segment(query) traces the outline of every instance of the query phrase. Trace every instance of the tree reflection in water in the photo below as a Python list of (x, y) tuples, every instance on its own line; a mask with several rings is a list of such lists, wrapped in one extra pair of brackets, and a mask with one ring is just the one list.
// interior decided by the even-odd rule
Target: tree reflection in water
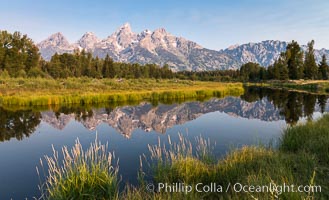
[(325, 112), (325, 109), (328, 98), (328, 96), (324, 95), (319, 95), (303, 92), (290, 91), (278, 89), (274, 89), (255, 87), (245, 87), (245, 93), (240, 98), (246, 101), (253, 102), (259, 100), (263, 98), (266, 98), (273, 103), (276, 108), (280, 110), (280, 114), (285, 118), (286, 123), (293, 125), (297, 123), (300, 118), (304, 117), (308, 120), (312, 120), (313, 114), (315, 110), (315, 105), (316, 107), (317, 103), (320, 108), (321, 113)]
[(35, 132), (37, 126), (40, 124), (41, 120), (41, 113), (36, 111), (28, 110), (18, 110), (20, 111), (7, 110), (1, 107), (0, 108), (0, 141), (4, 141), (9, 140), (12, 138), (16, 138), (17, 140), (21, 140), (25, 137), (29, 137), (33, 132)]

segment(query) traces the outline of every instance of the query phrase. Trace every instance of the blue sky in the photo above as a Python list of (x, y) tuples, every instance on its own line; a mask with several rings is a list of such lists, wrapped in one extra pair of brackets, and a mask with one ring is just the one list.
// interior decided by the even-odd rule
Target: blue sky
[(119, 1), (103, 0), (58, 0), (54, 1), (42, 0), (0, 0), (0, 29), (12, 31), (18, 30), (30, 36), (34, 41), (39, 42), (55, 32), (62, 32), (70, 42), (77, 41), (86, 31), (91, 31), (101, 38), (105, 38), (126, 22), (130, 23), (134, 32), (140, 32), (145, 29), (153, 30), (162, 27), (172, 34), (192, 40), (207, 48), (218, 50), (233, 45), (270, 39), (290, 41), (294, 39), (305, 45), (309, 40), (314, 39), (316, 48), (329, 48), (329, 0), (323, 0), (226, 0), (198, 0), (138, 0), (123, 0)]

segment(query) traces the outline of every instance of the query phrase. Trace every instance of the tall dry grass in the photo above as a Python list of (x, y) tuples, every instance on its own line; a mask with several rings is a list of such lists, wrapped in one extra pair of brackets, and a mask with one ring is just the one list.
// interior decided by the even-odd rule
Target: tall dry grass
[[(46, 180), (39, 186), (42, 193), (41, 199), (102, 199), (118, 199), (118, 185), (119, 181), (118, 174), (118, 160), (116, 161), (114, 154), (108, 152), (108, 144), (101, 144), (97, 139), (92, 143), (88, 149), (84, 150), (78, 139), (77, 139), (75, 144), (70, 150), (65, 146), (61, 149), (62, 163), (58, 152), (53, 148), (53, 156), (44, 156), (44, 160), (40, 160), (41, 164), (41, 168), (44, 173)], [(47, 173), (44, 172), (44, 161), (47, 169)], [(40, 178), (39, 168), (37, 168), (38, 174)]]

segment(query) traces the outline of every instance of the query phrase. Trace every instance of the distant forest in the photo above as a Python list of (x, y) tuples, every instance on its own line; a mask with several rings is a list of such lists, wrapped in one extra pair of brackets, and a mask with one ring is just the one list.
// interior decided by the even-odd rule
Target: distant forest
[(159, 66), (155, 64), (146, 64), (114, 62), (108, 55), (103, 60), (97, 57), (93, 57), (91, 52), (75, 50), (73, 54), (65, 53), (60, 55), (56, 53), (52, 57), (50, 61), (46, 61), (41, 58), (39, 51), (37, 47), (30, 38), (18, 32), (10, 33), (6, 31), (0, 31), (0, 78), (13, 77), (40, 77), (59, 78), (76, 77), (111, 78), (129, 78), (182, 79), (208, 81), (250, 81), (254, 82), (268, 80), (277, 80), (318, 79), (328, 80), (329, 76), (329, 67), (325, 55), (322, 56), (321, 62), (317, 65), (314, 54), (314, 41), (308, 42), (307, 49), (304, 53), (299, 44), (295, 41), (290, 42), (287, 47), (285, 52), (282, 52), (277, 60), (271, 65), (266, 68), (256, 63), (250, 62), (242, 65), (240, 69), (236, 70), (227, 70), (205, 71), (195, 72), (197, 71), (187, 71), (173, 72), (167, 64), (163, 66)]

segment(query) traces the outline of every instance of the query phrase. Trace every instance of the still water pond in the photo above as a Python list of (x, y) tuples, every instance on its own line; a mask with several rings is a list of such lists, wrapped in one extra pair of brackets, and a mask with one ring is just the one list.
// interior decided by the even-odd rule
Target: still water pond
[(36, 171), (36, 167), (43, 156), (52, 154), (51, 144), (58, 150), (64, 145), (71, 147), (78, 137), (85, 149), (94, 140), (97, 132), (99, 140), (103, 143), (109, 142), (109, 148), (119, 157), (120, 173), (122, 177), (122, 184), (129, 183), (135, 184), (139, 162), (139, 155), (144, 154), (148, 155), (148, 144), (154, 145), (158, 143), (158, 138), (165, 140), (169, 134), (172, 140), (177, 140), (179, 132), (192, 140), (198, 135), (217, 143), (214, 149), (215, 156), (219, 158), (223, 156), (234, 147), (240, 147), (244, 145), (275, 143), (279, 138), (284, 128), (288, 125), (293, 125), (301, 121), (316, 119), (329, 110), (328, 96), (257, 88), (246, 88), (245, 94), (240, 97), (228, 97), (220, 99), (213, 98), (202, 102), (194, 101), (179, 103), (153, 103), (143, 102), (132, 105), (107, 105), (102, 107), (82, 106), (58, 107), (50, 109), (35, 108), (31, 109), (5, 108), (0, 108), (0, 199), (20, 199), (38, 197), (39, 193), (38, 187), (39, 181)]

